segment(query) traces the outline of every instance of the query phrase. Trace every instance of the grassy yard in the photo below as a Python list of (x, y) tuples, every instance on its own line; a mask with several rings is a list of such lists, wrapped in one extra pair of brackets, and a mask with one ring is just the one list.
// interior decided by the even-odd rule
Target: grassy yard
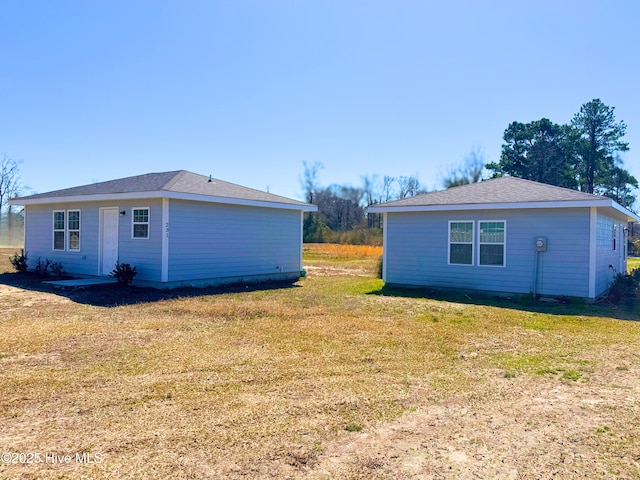
[[(305, 247), (307, 277), (292, 285), (162, 292), (104, 287), (79, 292), (52, 291), (10, 273), (0, 274), (0, 325), (4, 337), (0, 346), (0, 479), (127, 478), (143, 479), (268, 478), (540, 478), (640, 478), (640, 318), (635, 308), (527, 303), (476, 295), (438, 295), (422, 291), (385, 289), (374, 273), (380, 250), (315, 245)], [(0, 269), (9, 272), (8, 250), (0, 250)]]
[(627, 267), (629, 271), (635, 269), (640, 268), (640, 257), (629, 257), (627, 260)]

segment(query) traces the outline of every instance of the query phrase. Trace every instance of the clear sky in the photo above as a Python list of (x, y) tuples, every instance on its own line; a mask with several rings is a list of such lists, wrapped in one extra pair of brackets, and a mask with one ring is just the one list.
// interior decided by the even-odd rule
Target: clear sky
[(439, 1), (313, 0), (271, 1), (55, 0), (1, 0), (0, 153), (21, 161), (22, 180), (36, 193), (144, 173), (184, 169), (293, 198), (302, 198), (299, 179), (305, 162), (322, 162), (319, 181), (324, 187), (333, 183), (359, 185), (362, 174), (417, 175), (425, 188), (441, 188), (442, 174), (476, 148), (483, 150), (486, 162), (499, 159), (503, 132), (511, 121), (528, 122), (546, 117), (557, 123), (568, 123), (581, 105), (597, 97), (615, 109), (616, 120), (626, 122), (630, 151), (624, 155), (626, 169), (640, 179), (640, 2), (633, 0)]

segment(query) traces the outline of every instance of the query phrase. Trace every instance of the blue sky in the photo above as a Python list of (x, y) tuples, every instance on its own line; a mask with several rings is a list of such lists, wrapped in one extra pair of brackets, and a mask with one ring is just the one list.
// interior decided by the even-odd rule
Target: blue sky
[(320, 184), (359, 184), (361, 175), (417, 175), (425, 188), (441, 188), (442, 175), (475, 148), (483, 151), (486, 162), (499, 159), (503, 132), (511, 121), (527, 122), (546, 117), (557, 123), (568, 123), (581, 105), (597, 97), (615, 109), (616, 119), (625, 121), (630, 149), (624, 156), (626, 168), (640, 179), (640, 55), (640, 2), (634, 1), (419, 1), (214, 1), (110, 0), (47, 1), (3, 0), (0, 14), (2, 25), (0, 92), (0, 151), (21, 162), (22, 181), (38, 192), (151, 172), (183, 169), (299, 199), (302, 162), (321, 162)]

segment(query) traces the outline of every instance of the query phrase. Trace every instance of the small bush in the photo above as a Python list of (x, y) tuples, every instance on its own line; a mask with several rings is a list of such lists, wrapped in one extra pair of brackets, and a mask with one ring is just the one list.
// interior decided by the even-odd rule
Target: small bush
[(56, 262), (46, 258), (43, 260), (38, 256), (37, 262), (34, 268), (34, 273), (40, 277), (46, 278), (50, 276), (59, 277), (63, 277), (66, 273), (63, 266), (60, 262)]
[(19, 255), (17, 252), (10, 258), (10, 262), (17, 272), (23, 273), (27, 272), (28, 266), (27, 262), (28, 258), (27, 252), (24, 251), (24, 249), (21, 249), (21, 253)]
[(64, 270), (63, 265), (59, 262), (51, 262), (49, 266), (52, 275), (56, 277), (62, 277), (66, 275), (66, 271)]
[(44, 261), (38, 256), (37, 262), (35, 266), (34, 271), (39, 277), (45, 278), (50, 276), (51, 272), (50, 270), (52, 263), (50, 259), (45, 259)]
[(121, 284), (125, 285), (129, 285), (133, 282), (133, 278), (137, 275), (137, 268), (127, 263), (123, 263), (117, 262), (114, 270), (109, 275), (114, 278)]
[(627, 275), (620, 273), (616, 274), (612, 281), (610, 287), (605, 296), (605, 299), (616, 305), (624, 301), (625, 303), (632, 304), (634, 303), (637, 289), (640, 281), (640, 269), (634, 269)]

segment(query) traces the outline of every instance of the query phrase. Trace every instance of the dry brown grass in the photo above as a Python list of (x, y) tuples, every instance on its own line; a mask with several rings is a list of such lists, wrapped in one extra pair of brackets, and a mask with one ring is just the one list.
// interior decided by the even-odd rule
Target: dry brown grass
[(343, 259), (350, 260), (362, 258), (378, 258), (382, 253), (382, 246), (357, 245), (335, 244), (311, 244), (305, 243), (304, 248), (305, 258), (311, 258), (316, 257), (320, 258)]
[(326, 275), (375, 276), (377, 271), (377, 263), (382, 253), (382, 247), (378, 246), (333, 244), (304, 244), (303, 255), (305, 268), (313, 275)]
[(110, 308), (79, 303), (59, 294), (0, 285), (0, 326), (4, 335), (0, 348), (0, 452), (102, 453), (102, 463), (17, 465), (0, 463), (0, 479), (54, 478), (476, 478), (533, 478), (585, 476), (637, 478), (640, 446), (640, 323), (610, 318), (613, 314), (637, 319), (637, 312), (559, 305), (550, 312), (527, 311), (527, 306), (489, 299), (487, 305), (415, 296), (414, 292), (382, 290), (382, 283), (373, 277), (310, 274), (293, 287), (177, 298)]

